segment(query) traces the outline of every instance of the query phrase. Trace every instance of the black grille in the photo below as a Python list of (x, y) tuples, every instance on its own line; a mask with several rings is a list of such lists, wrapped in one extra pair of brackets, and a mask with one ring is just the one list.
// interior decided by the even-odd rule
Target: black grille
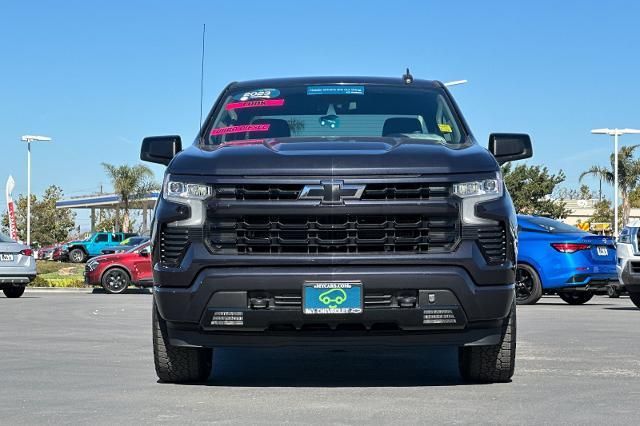
[(391, 253), (395, 252), (410, 253), (444, 252), (452, 250), (459, 236), (459, 224), (456, 215), (439, 217), (416, 215), (339, 215), (317, 216), (242, 216), (237, 218), (216, 216), (208, 221), (206, 241), (214, 252), (234, 252), (239, 254), (320, 253)]
[(296, 294), (277, 294), (273, 296), (274, 304), (277, 307), (297, 307), (301, 306), (302, 300), (300, 293)]
[(171, 227), (164, 227), (162, 231), (160, 245), (160, 254), (161, 262), (169, 266), (176, 266), (180, 263), (189, 244), (189, 228)]
[(449, 196), (449, 186), (424, 183), (375, 183), (373, 184), (367, 184), (361, 199), (366, 200), (384, 200), (417, 199), (424, 200), (437, 198), (441, 199)]
[[(446, 185), (421, 182), (413, 182), (411, 183), (371, 183), (365, 184), (365, 189), (360, 199), (365, 201), (376, 200), (415, 200), (442, 199), (448, 197), (450, 187)], [(239, 184), (235, 185), (215, 185), (216, 198), (224, 200), (296, 200), (304, 188), (305, 184)]]
[(503, 225), (488, 227), (482, 227), (477, 230), (479, 243), (484, 256), (489, 264), (500, 264), (506, 262), (506, 252), (507, 248), (506, 239), (506, 233)]
[(215, 187), (215, 191), (217, 199), (232, 200), (296, 200), (305, 185), (299, 184), (242, 184), (240, 185), (231, 185), (227, 186), (221, 185)]
[[(262, 292), (249, 293), (249, 297), (256, 297), (269, 300), (269, 307), (276, 309), (283, 309), (300, 308), (302, 304), (301, 292), (294, 292), (290, 291), (281, 293), (276, 291), (268, 293)], [(402, 291), (388, 291), (370, 292), (365, 292), (364, 299), (364, 306), (367, 308), (381, 308), (398, 307), (397, 295), (407, 295), (416, 296), (416, 290)]]

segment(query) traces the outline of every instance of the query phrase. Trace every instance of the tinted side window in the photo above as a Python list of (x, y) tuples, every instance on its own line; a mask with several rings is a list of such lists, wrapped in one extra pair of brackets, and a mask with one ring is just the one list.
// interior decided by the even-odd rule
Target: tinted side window
[(107, 242), (108, 240), (108, 234), (98, 234), (95, 239), (94, 241), (97, 242)]
[(112, 241), (114, 242), (118, 242), (122, 241), (122, 235), (120, 234), (113, 234), (112, 237)]

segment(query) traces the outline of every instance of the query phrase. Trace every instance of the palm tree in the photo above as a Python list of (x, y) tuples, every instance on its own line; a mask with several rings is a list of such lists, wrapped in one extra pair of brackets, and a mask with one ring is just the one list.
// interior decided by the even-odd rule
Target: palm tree
[[(634, 152), (640, 145), (633, 145), (631, 146), (624, 146), (620, 148), (618, 156), (618, 181), (622, 204), (622, 223), (625, 224), (628, 222), (630, 211), (629, 193), (637, 187), (640, 182), (640, 161), (634, 158)], [(613, 185), (614, 181), (614, 164), (615, 158), (613, 153), (610, 157), (611, 168), (596, 165), (592, 166), (580, 175), (579, 179), (580, 181), (587, 176), (592, 176), (600, 178)]]
[(160, 186), (153, 181), (154, 174), (148, 167), (141, 165), (130, 166), (126, 165), (117, 166), (107, 163), (101, 163), (111, 181), (115, 191), (121, 198), (123, 205), (123, 223), (125, 232), (129, 232), (129, 211), (130, 207), (135, 200), (152, 190), (156, 189)]

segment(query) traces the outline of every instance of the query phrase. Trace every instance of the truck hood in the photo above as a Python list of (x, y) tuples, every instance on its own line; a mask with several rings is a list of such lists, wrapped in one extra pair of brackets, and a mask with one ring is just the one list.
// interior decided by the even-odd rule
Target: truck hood
[(460, 145), (449, 145), (433, 140), (421, 140), (405, 138), (351, 138), (292, 138), (238, 141), (212, 147), (191, 146), (175, 157), (169, 166), (169, 173), (186, 175), (253, 176), (291, 175), (304, 176), (407, 174), (441, 174), (491, 172), (499, 169), (497, 162), (489, 152), (475, 143)]

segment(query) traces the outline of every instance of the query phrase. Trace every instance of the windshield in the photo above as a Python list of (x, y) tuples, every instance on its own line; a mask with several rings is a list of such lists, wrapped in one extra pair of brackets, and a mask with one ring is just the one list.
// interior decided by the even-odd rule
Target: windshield
[(150, 252), (150, 244), (148, 243), (143, 243), (143, 244), (136, 246), (126, 251), (126, 253), (135, 253), (143, 251), (148, 252)]
[(539, 229), (545, 231), (552, 233), (582, 233), (586, 232), (575, 227), (556, 220), (551, 219), (542, 217), (530, 217), (526, 219), (533, 225), (542, 229)]
[(459, 144), (465, 141), (464, 131), (442, 89), (418, 88), (377, 85), (334, 85), (289, 86), (280, 88), (258, 88), (231, 93), (224, 101), (222, 107), (207, 132), (207, 145), (232, 144), (236, 141), (259, 140), (270, 138), (306, 137), (402, 137), (431, 140), (451, 144)]

